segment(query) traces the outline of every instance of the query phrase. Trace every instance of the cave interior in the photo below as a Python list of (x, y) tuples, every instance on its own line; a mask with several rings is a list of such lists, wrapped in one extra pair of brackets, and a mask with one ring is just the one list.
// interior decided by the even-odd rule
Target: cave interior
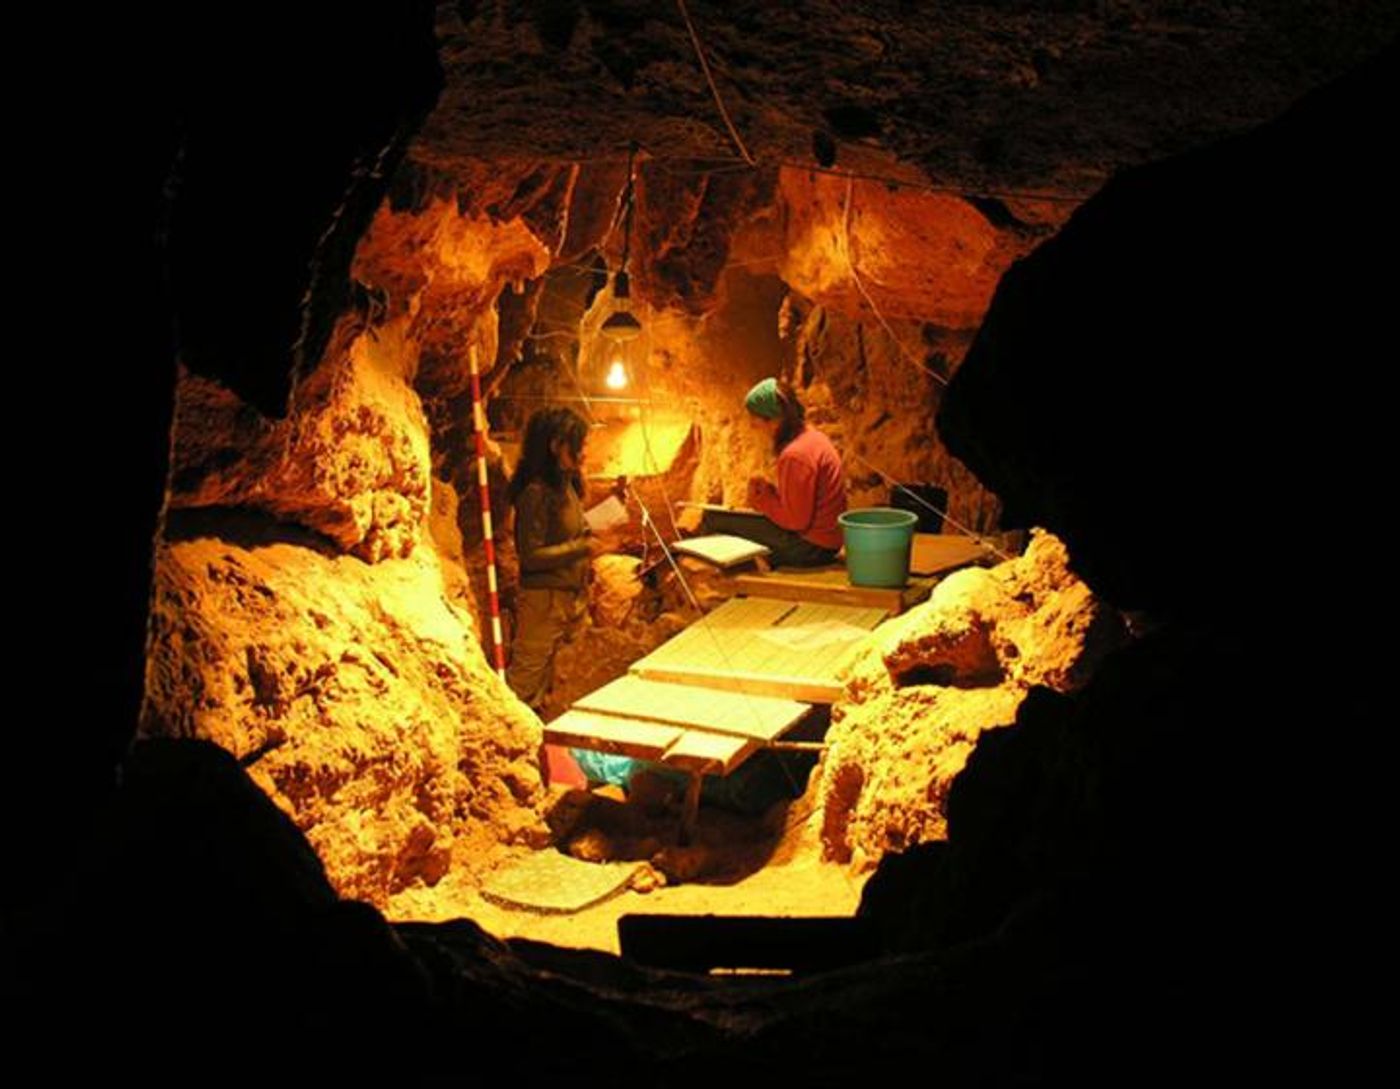
[[(240, 8), (213, 34), (186, 10), (162, 10), (160, 39), (123, 26), (122, 79), (102, 81), (112, 55), (79, 67), (95, 84), (82, 147), (128, 165), (138, 238), (110, 244), (129, 268), (78, 323), (56, 297), (48, 323), (90, 361), (70, 402), (59, 479), (104, 482), (57, 506), (46, 578), (24, 578), (18, 609), (36, 620), (19, 675), (52, 678), (66, 799), (18, 848), (5, 910), (8, 974), (40, 1031), (72, 1025), (104, 1046), (44, 1063), (126, 1065), (134, 1041), (165, 1037), (146, 1074), (178, 1082), (184, 1056), (233, 1043), (228, 1071), (264, 1061), (235, 1043), (275, 1016), (285, 1071), (440, 1080), (469, 1048), (528, 1049), (541, 1076), (616, 1065), (672, 1085), (746, 1073), (841, 1085), (874, 1069), (938, 1071), (952, 1083), (1181, 1079), (1209, 1060), (1229, 1071), (1363, 1071), (1375, 1011), (1317, 999), (1377, 941), (1378, 760), (1384, 576), (1365, 531), (1382, 520), (1386, 319), (1395, 302), (1392, 161), (1397, 5), (1332, 2), (1256, 11), (1225, 3), (715, 4), (586, 0), (458, 3)], [(674, 783), (584, 791), (544, 726), (736, 594), (731, 574), (671, 554), (699, 503), (737, 505), (774, 455), (745, 417), (744, 392), (779, 375), (842, 453), (850, 508), (898, 503), (898, 483), (938, 487), (943, 527), (989, 547), (854, 646), (834, 695), (793, 735), (810, 748), (782, 802), (742, 814), (708, 803), (687, 835)], [(531, 413), (562, 404), (587, 417), (586, 505), (620, 493), (626, 520), (592, 562), (585, 634), (559, 649), (549, 700), (535, 713), (497, 675), (496, 598), (508, 655), (519, 579), (506, 487)], [(602, 901), (570, 913), (521, 911), (491, 894), (493, 875), (544, 857), (610, 875)], [(55, 672), (77, 616), (94, 663), (81, 686)], [(619, 954), (629, 926), (635, 955), (660, 938), (665, 969)], [(603, 326), (625, 309), (641, 332), (621, 342)], [(403, 1042), (427, 1033), (441, 1043), (407, 1066)], [(57, 170), (80, 208), (87, 176)], [(638, 917), (694, 916), (672, 932)]]

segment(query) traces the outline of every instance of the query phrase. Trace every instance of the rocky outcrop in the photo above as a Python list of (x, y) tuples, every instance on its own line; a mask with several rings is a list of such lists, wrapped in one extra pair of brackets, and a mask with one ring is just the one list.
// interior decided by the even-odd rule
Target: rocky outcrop
[(822, 845), (826, 857), (864, 867), (874, 865), (884, 854), (946, 837), (948, 792), (986, 730), (1015, 723), (1019, 706), (1032, 686), (1043, 685), (1065, 693), (1081, 687), (1104, 656), (1123, 641), (1125, 633), (1117, 612), (1100, 601), (1068, 571), (1065, 547), (1050, 534), (1036, 533), (1025, 554), (990, 569), (972, 568), (954, 573), (937, 585), (929, 601), (880, 627), (848, 671), (845, 697), (834, 706), (826, 753), (816, 778), (822, 813)]
[(171, 508), (232, 507), (255, 508), (317, 532), (345, 551), (369, 561), (408, 555), (417, 544), (429, 502), (429, 446), (421, 404), (403, 379), (417, 352), (390, 328), (377, 335), (356, 332), (344, 321), (335, 353), (295, 390), (288, 418), (272, 423), (213, 382), (186, 374), (178, 388)]
[(256, 540), (226, 515), (217, 523), (221, 537), (205, 536), (196, 526), (159, 553), (143, 734), (209, 739), (239, 758), (257, 782), (306, 835), (341, 895), (380, 903), (412, 882), (436, 883), (452, 866), (481, 873), (504, 845), (545, 843), (538, 755), (541, 738), (538, 721), (487, 667), (469, 614), (446, 599), (443, 574), (431, 549), (372, 565), (272, 535)]
[(544, 273), (559, 242), (546, 227), (528, 220), (520, 209), (490, 205), (490, 211), (459, 207), (454, 192), (435, 196), (423, 207), (396, 211), (390, 201), (382, 205), (357, 249), (353, 272), (381, 301), (380, 321), (407, 318), (406, 334), (423, 352), (410, 378), (418, 392), (432, 403), (445, 403), (470, 391), (468, 351), (478, 350), (481, 373), (488, 374), (497, 355), (497, 299), (506, 284), (519, 285)]
[(811, 301), (848, 313), (870, 312), (871, 299), (886, 318), (913, 319), (944, 328), (973, 329), (978, 324), (1004, 267), (1034, 246), (1037, 232), (993, 223), (984, 211), (960, 196), (911, 188), (893, 189), (868, 180), (861, 181), (791, 169), (781, 174), (781, 218), (784, 240), (779, 267), (783, 280)]

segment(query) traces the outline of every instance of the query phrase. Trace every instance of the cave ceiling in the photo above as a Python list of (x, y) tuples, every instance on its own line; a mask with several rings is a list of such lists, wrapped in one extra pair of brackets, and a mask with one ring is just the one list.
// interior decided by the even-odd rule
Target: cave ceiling
[[(360, 251), (359, 276), (399, 297), (432, 280), (413, 332), (427, 345), (429, 392), (434, 359), (471, 340), (494, 357), (494, 322), (484, 334), (477, 320), (508, 281), (520, 290), (546, 270), (603, 256), (612, 268), (621, 262), (620, 210), (629, 153), (640, 163), (631, 268), (643, 299), (698, 315), (715, 307), (724, 268), (737, 257), (767, 269), (812, 300), (854, 311), (860, 306), (839, 257), (793, 258), (795, 221), (855, 234), (866, 263), (887, 250), (884, 309), (974, 329), (1000, 271), (1051, 233), (1116, 171), (1207, 144), (1279, 114), (1297, 97), (1376, 52), (1400, 26), (1400, 5), (1338, 1), (1282, 5), (1106, 2), (810, 2), (798, 4), (573, 0), (548, 4), (456, 1), (437, 5), (434, 21), (444, 85), (392, 182), (390, 206), (415, 218), (409, 225), (381, 219)], [(405, 234), (474, 234), (447, 248), (463, 254), (514, 220), (521, 246), (494, 249), (496, 269), (441, 272), (442, 245), (403, 247)], [(515, 356), (540, 299), (530, 288), (519, 320), (502, 327), (503, 359)], [(888, 282), (922, 266), (938, 269), (944, 288), (888, 289)], [(693, 26), (734, 129), (730, 132), (697, 58)], [(863, 179), (854, 198), (842, 193), (843, 179), (808, 172), (814, 166)], [(906, 198), (922, 186), (944, 204), (921, 209)], [(874, 231), (842, 213), (850, 201), (865, 209)], [(454, 207), (470, 229), (442, 219)], [(921, 249), (920, 235), (944, 240)], [(907, 183), (896, 191), (877, 179)]]
[[(838, 169), (891, 171), (973, 191), (1012, 188), (1086, 196), (1116, 169), (1183, 151), (1276, 115), (1301, 94), (1373, 54), (1397, 29), (1397, 5), (1339, 1), (1278, 4), (1082, 0), (922, 3), (900, 0), (786, 3), (689, 0), (688, 10), (738, 134), (754, 161), (811, 163), (834, 154)], [(547, 4), (458, 0), (437, 5), (436, 26), (446, 81), (441, 97), (409, 153), (414, 160), (452, 173), (474, 160), (616, 158), (633, 142), (653, 157), (742, 162), (707, 86), (678, 4), (643, 0), (569, 1)]]

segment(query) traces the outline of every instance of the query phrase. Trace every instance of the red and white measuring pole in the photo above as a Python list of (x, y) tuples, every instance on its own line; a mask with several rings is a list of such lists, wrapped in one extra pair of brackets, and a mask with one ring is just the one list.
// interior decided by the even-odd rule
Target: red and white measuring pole
[(469, 350), (473, 405), (473, 417), (481, 515), (487, 571), (495, 669), (501, 677), (505, 677), (505, 651), (499, 601), (497, 566), (493, 529), (489, 482), (485, 446), (487, 423), (481, 391), (477, 345), (472, 345)]

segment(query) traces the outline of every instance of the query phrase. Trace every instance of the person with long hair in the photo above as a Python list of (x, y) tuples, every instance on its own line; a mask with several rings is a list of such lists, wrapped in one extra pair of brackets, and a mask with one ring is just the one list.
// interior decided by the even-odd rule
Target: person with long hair
[(825, 434), (806, 422), (804, 408), (791, 386), (769, 377), (753, 386), (746, 396), (745, 405), (750, 423), (770, 441), (776, 457), (776, 483), (757, 475), (750, 478), (746, 503), (764, 518), (708, 511), (701, 525), (702, 532), (734, 534), (768, 546), (773, 563), (779, 566), (818, 566), (834, 562), (843, 541), (838, 519), (847, 507), (841, 457)]
[(507, 671), (507, 683), (523, 701), (538, 710), (548, 693), (552, 681), (554, 657), (559, 644), (576, 637), (587, 618), (587, 583), (593, 544), (584, 515), (582, 466), (588, 423), (570, 408), (558, 407), (538, 411), (528, 420), (520, 459), (506, 491), (515, 511), (514, 533), (520, 570), (511, 661)]

